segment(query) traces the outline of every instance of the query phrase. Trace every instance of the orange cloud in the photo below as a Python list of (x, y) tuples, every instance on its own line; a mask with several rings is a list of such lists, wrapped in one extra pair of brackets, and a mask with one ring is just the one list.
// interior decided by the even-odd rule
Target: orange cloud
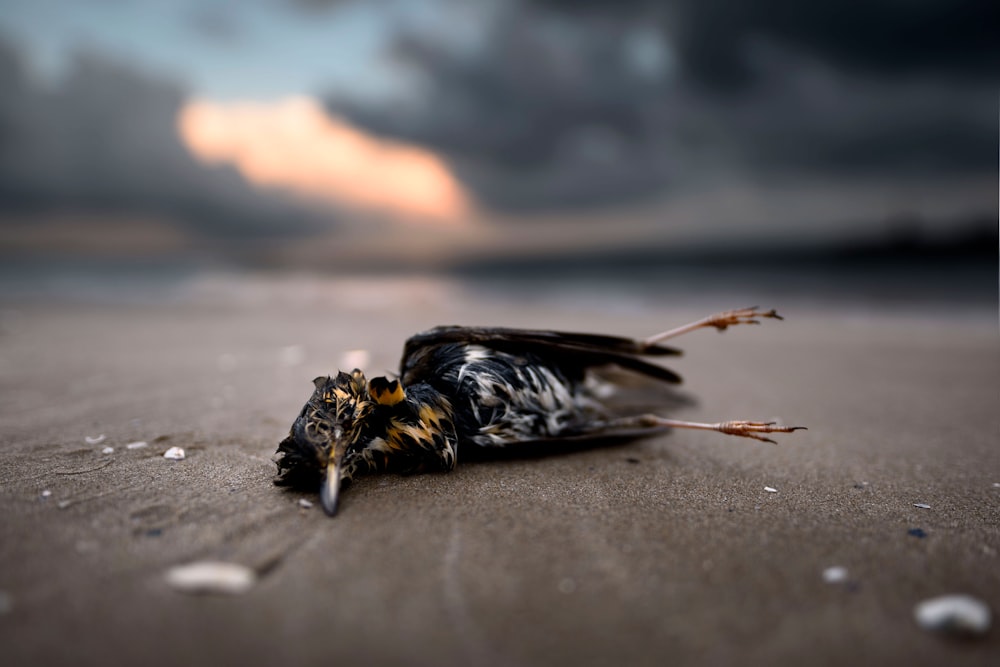
[(191, 152), (204, 162), (233, 164), (250, 182), (263, 186), (277, 186), (311, 198), (360, 209), (388, 213), (407, 220), (459, 223), (467, 220), (471, 210), (470, 199), (445, 163), (431, 151), (416, 146), (375, 138), (326, 113), (314, 99), (296, 97), (272, 103), (220, 103), (204, 100), (192, 100), (182, 108), (177, 121), (180, 135)]

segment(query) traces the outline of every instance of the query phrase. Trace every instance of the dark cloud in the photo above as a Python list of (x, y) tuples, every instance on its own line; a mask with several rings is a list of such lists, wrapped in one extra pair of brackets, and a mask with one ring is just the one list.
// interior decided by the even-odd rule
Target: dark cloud
[(393, 61), (421, 82), (420, 99), (389, 107), (365, 106), (331, 95), (328, 106), (374, 132), (430, 145), (446, 154), (485, 204), (504, 209), (544, 208), (614, 202), (729, 177), (744, 179), (869, 177), (885, 179), (987, 173), (995, 168), (996, 126), (995, 84), (1000, 80), (1000, 41), (992, 39), (997, 10), (989, 3), (937, 2), (819, 2), (711, 0), (585, 2), (547, 1), (498, 4), (476, 49), (460, 48), (449, 35), (401, 30), (394, 42)]
[(531, 11), (503, 13), (490, 29), (483, 47), (473, 54), (457, 55), (428, 35), (404, 34), (396, 41), (392, 57), (402, 67), (412, 68), (427, 84), (422, 100), (412, 105), (387, 108), (360, 107), (343, 100), (331, 100), (331, 107), (374, 131), (426, 144), (447, 153), (461, 176), (487, 204), (503, 208), (600, 203), (612, 195), (638, 195), (662, 181), (666, 165), (656, 156), (660, 147), (650, 140), (650, 107), (660, 96), (651, 77), (635, 69), (621, 57), (621, 39), (632, 26), (579, 25), (538, 17)]
[(64, 212), (82, 213), (155, 214), (202, 235), (232, 237), (300, 233), (317, 225), (319, 216), (278, 196), (254, 190), (233, 169), (208, 167), (196, 161), (182, 144), (177, 133), (176, 117), (185, 96), (180, 86), (93, 54), (78, 54), (64, 76), (51, 88), (30, 80), (15, 48), (0, 40), (0, 152), (0, 212), (33, 213)]
[(828, 0), (806, 3), (790, 0), (671, 0), (665, 3), (652, 0), (537, 0), (535, 4), (573, 15), (592, 13), (620, 14), (625, 9), (659, 19), (664, 30), (674, 41), (686, 71), (702, 82), (737, 85), (754, 77), (750, 54), (755, 44), (763, 41), (784, 45), (795, 51), (853, 72), (889, 76), (931, 73), (995, 81), (1000, 63), (1000, 41), (995, 38), (1000, 19), (1000, 5), (982, 0)]

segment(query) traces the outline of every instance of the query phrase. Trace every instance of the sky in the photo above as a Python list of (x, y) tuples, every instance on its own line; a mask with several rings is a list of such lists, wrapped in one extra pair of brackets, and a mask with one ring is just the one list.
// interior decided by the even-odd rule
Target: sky
[(326, 90), (348, 90), (361, 97), (383, 97), (393, 86), (391, 72), (377, 72), (379, 55), (387, 36), (387, 21), (420, 13), (421, 2), (389, 2), (379, 9), (374, 4), (346, 2), (337, 7), (309, 9), (310, 3), (281, 2), (276, 0), (247, 0), (243, 2), (220, 2), (216, 0), (174, 0), (165, 3), (152, 0), (4, 0), (5, 13), (0, 25), (23, 46), (40, 76), (56, 80), (78, 49), (94, 49), (113, 59), (126, 61), (185, 83), (192, 92), (220, 100), (271, 99)]
[(1000, 48), (994, 34), (999, 14), (993, 3), (937, 0), (904, 1), (674, 0), (465, 0), (245, 0), (241, 2), (108, 0), (0, 0), (0, 243), (28, 243), (40, 219), (66, 227), (110, 220), (164, 239), (164, 231), (212, 243), (250, 239), (326, 239), (332, 244), (372, 247), (389, 232), (405, 243), (422, 234), (461, 253), (484, 245), (512, 253), (537, 251), (533, 243), (565, 247), (823, 241), (884, 232), (900, 219), (914, 220), (940, 234), (971, 216), (996, 216)]

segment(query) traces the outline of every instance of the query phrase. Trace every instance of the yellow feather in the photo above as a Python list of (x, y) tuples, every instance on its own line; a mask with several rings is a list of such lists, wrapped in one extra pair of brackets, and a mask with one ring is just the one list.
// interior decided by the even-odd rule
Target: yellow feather
[[(406, 399), (402, 385), (396, 379), (392, 382), (386, 387), (376, 387), (372, 396), (376, 402), (382, 405), (392, 406)], [(370, 383), (369, 388), (371, 393), (372, 388)]]

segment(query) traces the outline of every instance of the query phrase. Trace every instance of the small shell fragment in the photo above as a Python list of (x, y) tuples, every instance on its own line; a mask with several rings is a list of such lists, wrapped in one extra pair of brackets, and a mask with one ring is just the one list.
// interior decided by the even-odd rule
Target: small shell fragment
[(298, 500), (298, 506), (304, 509), (308, 509), (313, 507), (313, 503), (307, 499), (303, 498)]
[(926, 600), (915, 606), (914, 615), (917, 622), (923, 629), (937, 631), (956, 636), (983, 636), (989, 631), (991, 624), (991, 611), (985, 602), (968, 595), (947, 595)]
[(777, 489), (769, 486), (764, 486), (764, 490), (769, 493), (777, 493), (778, 491)]
[(89, 436), (85, 436), (85, 441), (87, 444), (94, 445), (99, 444), (105, 440), (106, 438), (105, 434), (101, 434), (94, 437)]
[(126, 449), (133, 450), (138, 449), (146, 447), (148, 443), (144, 441), (134, 441), (136, 442), (131, 442), (126, 445)]
[(214, 561), (202, 561), (170, 568), (165, 575), (166, 582), (177, 591), (194, 594), (208, 593), (225, 594), (241, 594), (250, 590), (256, 582), (257, 576), (254, 570), (240, 564)]
[(114, 448), (109, 446), (105, 446), (101, 451), (101, 453), (107, 455), (107, 454), (111, 454), (114, 452)]
[(183, 460), (185, 457), (185, 453), (182, 447), (173, 446), (164, 452), (163, 457), (167, 459), (174, 460)]
[(51, 497), (52, 493), (52, 491), (48, 489), (44, 489), (40, 494), (42, 498), (47, 498)]
[(931, 509), (931, 506), (925, 503), (914, 503), (913, 506), (917, 508), (926, 509)]
[(839, 566), (832, 566), (823, 570), (822, 577), (825, 582), (831, 584), (841, 583), (847, 580), (848, 575), (848, 571), (845, 567)]

